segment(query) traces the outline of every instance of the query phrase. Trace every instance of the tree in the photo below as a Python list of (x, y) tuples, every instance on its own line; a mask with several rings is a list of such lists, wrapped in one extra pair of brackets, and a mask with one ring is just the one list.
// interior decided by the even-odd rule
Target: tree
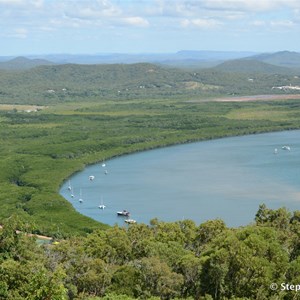
[(140, 288), (139, 292), (140, 296), (144, 296), (148, 297), (151, 295), (155, 296), (159, 296), (163, 299), (169, 299), (180, 295), (180, 291), (182, 287), (183, 281), (183, 276), (171, 271), (167, 264), (163, 262), (159, 259), (155, 257), (151, 257), (145, 258), (135, 262), (135, 266), (139, 272)]
[(199, 255), (200, 253), (210, 242), (212, 240), (222, 233), (226, 230), (226, 226), (223, 220), (217, 219), (215, 220), (210, 220), (203, 223), (199, 225), (199, 226), (196, 230), (196, 234), (194, 243), (194, 247), (196, 251), (196, 255)]

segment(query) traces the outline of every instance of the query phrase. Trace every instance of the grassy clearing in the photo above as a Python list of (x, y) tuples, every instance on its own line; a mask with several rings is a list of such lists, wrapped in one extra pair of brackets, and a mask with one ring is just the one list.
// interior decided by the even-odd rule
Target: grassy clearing
[(29, 111), (33, 112), (47, 108), (47, 106), (28, 105), (20, 105), (4, 104), (0, 104), (0, 110), (9, 111), (13, 110), (20, 111)]
[(261, 111), (253, 110), (253, 108), (249, 108), (234, 110), (229, 113), (225, 116), (229, 118), (229, 119), (240, 120), (268, 120), (272, 121), (289, 120), (290, 118), (290, 113), (286, 111), (274, 111), (270, 112), (268, 107), (261, 107)]

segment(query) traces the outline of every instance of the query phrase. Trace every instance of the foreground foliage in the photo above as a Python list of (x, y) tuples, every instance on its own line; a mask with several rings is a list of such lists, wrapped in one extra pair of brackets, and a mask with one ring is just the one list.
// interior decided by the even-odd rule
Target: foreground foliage
[[(75, 237), (50, 245), (38, 246), (32, 238), (26, 236), (24, 225), (15, 217), (11, 217), (0, 232), (0, 299), (125, 299), (257, 299), (298, 299), (295, 291), (281, 291), (281, 283), (298, 284), (300, 279), (300, 258), (299, 254), (300, 212), (298, 211), (292, 214), (285, 209), (271, 210), (261, 205), (255, 218), (256, 224), (238, 228), (227, 228), (222, 220), (211, 220), (197, 226), (193, 221), (187, 220), (170, 223), (161, 222), (155, 219), (151, 221), (151, 225), (139, 224), (132, 225), (127, 229), (116, 226), (104, 231), (98, 229), (84, 238)], [(278, 286), (277, 291), (269, 288), (275, 282)], [(22, 227), (24, 232), (17, 234), (15, 230)]]

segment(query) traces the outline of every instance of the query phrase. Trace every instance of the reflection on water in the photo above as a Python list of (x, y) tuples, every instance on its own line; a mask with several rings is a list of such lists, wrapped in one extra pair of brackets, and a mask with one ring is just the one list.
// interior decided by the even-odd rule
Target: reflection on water
[[(198, 224), (209, 219), (222, 218), (228, 226), (236, 226), (249, 224), (253, 219), (260, 203), (264, 203), (271, 208), (276, 208), (284, 206), (292, 210), (297, 210), (300, 206), (300, 131), (283, 132), (228, 138), (190, 144), (174, 146), (125, 156), (107, 161), (105, 169), (100, 163), (86, 168), (86, 169), (70, 178), (75, 197), (71, 199), (68, 180), (62, 187), (60, 193), (73, 204), (76, 209), (83, 214), (108, 224), (124, 224), (124, 218), (117, 216), (116, 212), (125, 209), (131, 212), (131, 217), (139, 222), (149, 223), (149, 220), (156, 217), (165, 221), (172, 221), (186, 219), (192, 219)], [(284, 144), (291, 147), (290, 151), (281, 149)], [(83, 202), (79, 203), (79, 193), (81, 189)], [(101, 198), (106, 209), (100, 210)], [(89, 180), (90, 175), (95, 176), (94, 180)], [(275, 147), (279, 151), (274, 154)]]

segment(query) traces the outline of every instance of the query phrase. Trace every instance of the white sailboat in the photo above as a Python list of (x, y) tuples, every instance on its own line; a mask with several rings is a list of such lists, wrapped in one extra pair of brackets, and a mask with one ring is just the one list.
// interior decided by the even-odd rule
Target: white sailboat
[(106, 206), (103, 204), (103, 199), (101, 196), (101, 203), (98, 207), (100, 208), (98, 209), (105, 209)]
[(81, 203), (83, 202), (82, 196), (82, 192), (80, 188), (80, 197), (78, 201)]
[(68, 190), (71, 191), (72, 189), (72, 188), (70, 180), (69, 179)]
[(74, 192), (72, 186), (71, 189), (71, 198), (74, 198)]

